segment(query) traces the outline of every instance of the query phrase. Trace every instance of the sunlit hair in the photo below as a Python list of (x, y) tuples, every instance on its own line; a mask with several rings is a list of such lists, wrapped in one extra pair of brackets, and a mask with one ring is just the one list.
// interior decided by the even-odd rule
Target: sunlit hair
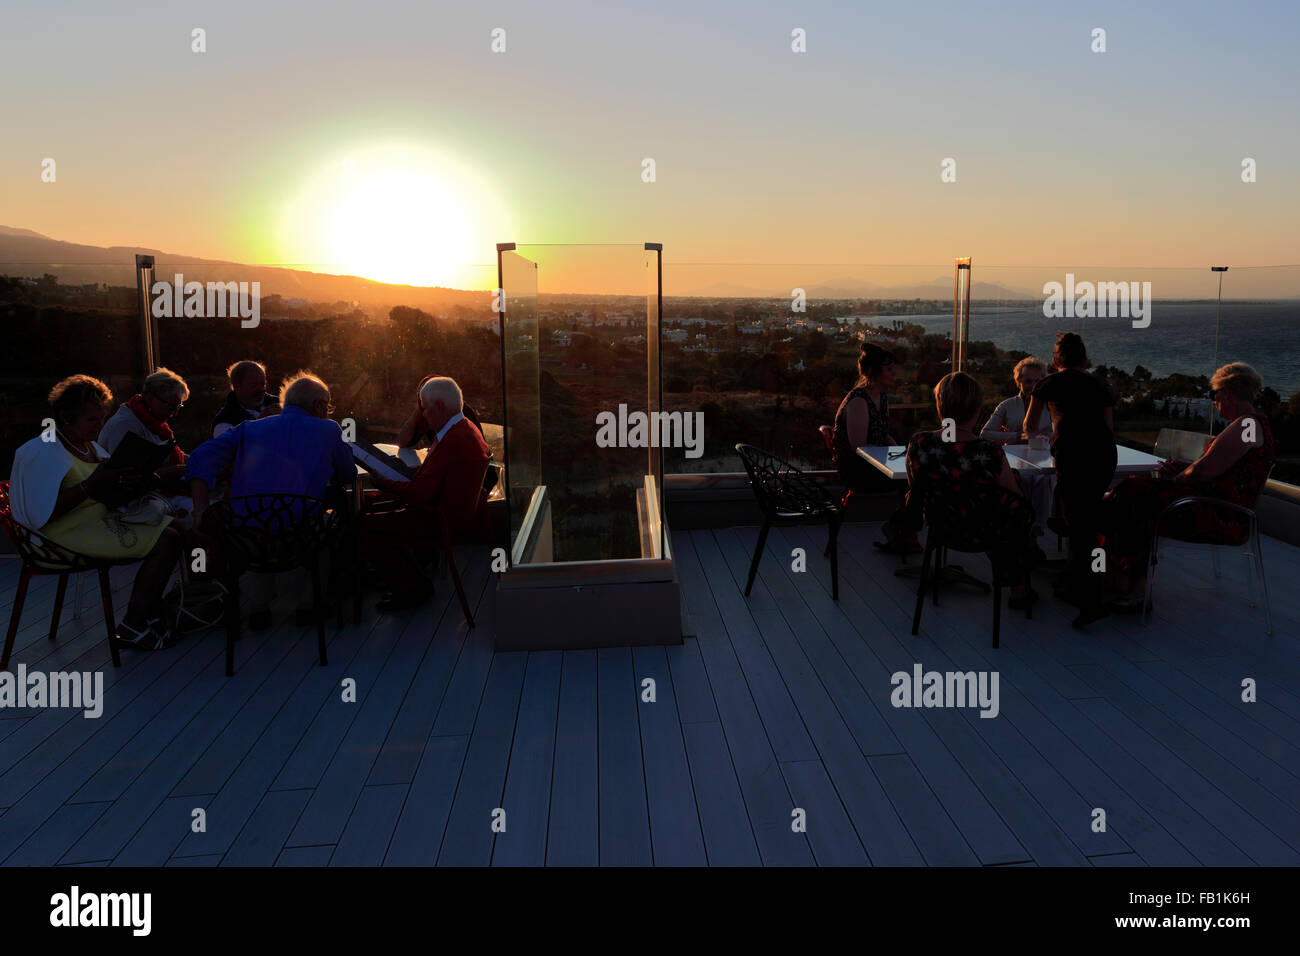
[(185, 401), (189, 395), (189, 389), (184, 379), (165, 367), (160, 367), (145, 379), (142, 391), (164, 400), (172, 398), (181, 402)]
[(81, 373), (66, 378), (57, 383), (49, 392), (47, 400), (57, 420), (71, 419), (80, 413), (87, 403), (106, 405), (112, 401), (112, 392), (105, 383), (93, 377)]
[(322, 379), (308, 371), (302, 370), (287, 378), (280, 390), (280, 404), (285, 407), (292, 405), (309, 411), (317, 400), (329, 401), (329, 389)]
[(1215, 372), (1210, 381), (1212, 390), (1224, 389), (1230, 392), (1241, 401), (1253, 402), (1263, 390), (1262, 377), (1253, 367), (1243, 362), (1232, 362), (1221, 367)]
[(237, 387), (247, 373), (254, 369), (259, 369), (265, 375), (267, 370), (262, 363), (252, 360), (241, 360), (230, 365), (226, 372), (229, 381), (232, 388)]
[(463, 397), (461, 389), (454, 379), (447, 377), (433, 377), (425, 381), (420, 389), (420, 399), (423, 406), (427, 408), (432, 406), (435, 402), (440, 401), (454, 413), (463, 411)]
[(982, 389), (977, 380), (965, 372), (959, 371), (946, 374), (933, 389), (940, 419), (951, 419), (958, 424), (968, 422), (979, 413), (983, 400)]
[(1013, 378), (1018, 387), (1021, 382), (1024, 371), (1036, 369), (1045, 375), (1047, 371), (1046, 363), (1034, 356), (1027, 356), (1019, 361), (1013, 369)]
[(1060, 370), (1090, 366), (1083, 340), (1079, 334), (1073, 331), (1060, 333), (1057, 340), (1054, 351), (1053, 365)]
[(895, 364), (894, 355), (888, 350), (873, 343), (863, 343), (857, 365), (860, 376), (860, 381), (877, 379), (885, 367)]

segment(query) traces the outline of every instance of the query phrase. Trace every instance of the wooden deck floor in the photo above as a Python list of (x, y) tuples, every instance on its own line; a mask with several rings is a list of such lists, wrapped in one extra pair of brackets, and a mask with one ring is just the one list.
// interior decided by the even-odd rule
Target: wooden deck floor
[[(444, 580), (434, 605), (391, 617), (368, 610), (360, 628), (330, 629), (330, 667), (317, 667), (314, 630), (295, 628), (286, 601), (271, 632), (244, 635), (233, 679), (223, 677), (223, 633), (212, 629), (155, 655), (125, 654), (121, 670), (110, 668), (96, 595), (88, 588), (80, 620), (66, 610), (57, 645), (45, 639), (54, 582), (42, 578), (32, 589), (14, 660), (33, 670), (103, 670), (106, 688), (104, 716), (90, 720), (71, 710), (0, 710), (0, 861), (7, 865), (1192, 865), (1300, 863), (1300, 550), (1265, 540), (1275, 634), (1266, 638), (1260, 609), (1247, 608), (1242, 559), (1224, 560), (1224, 578), (1214, 580), (1208, 554), (1185, 554), (1162, 563), (1154, 620), (1111, 617), (1082, 635), (1068, 627), (1068, 609), (1047, 598), (1027, 623), (1020, 612), (1004, 612), (1002, 649), (989, 648), (990, 598), (953, 588), (924, 612), (920, 637), (909, 635), (914, 582), (893, 577), (895, 562), (870, 548), (875, 526), (853, 525), (843, 535), (840, 602), (831, 601), (821, 531), (805, 527), (775, 531), (752, 596), (741, 595), (755, 528), (674, 534), (689, 639), (679, 647), (493, 654), (486, 551), (467, 555), (467, 585), (478, 605), (479, 627), (467, 632)], [(973, 709), (893, 708), (890, 675), (918, 664), (937, 671), (998, 671), (1001, 712), (985, 720)], [(0, 619), (7, 619), (15, 590), (16, 560), (0, 558)], [(1241, 701), (1243, 679), (1257, 681), (1258, 702)], [(357, 702), (342, 702), (342, 679), (356, 679)], [(792, 571), (794, 548), (806, 549), (808, 571)], [(645, 677), (656, 680), (656, 701), (640, 699)], [(806, 813), (806, 833), (791, 828), (795, 807)], [(193, 810), (202, 808), (207, 830), (192, 831)], [(120, 608), (131, 570), (116, 576)], [(496, 809), (505, 810), (505, 833), (492, 831)], [(1106, 811), (1105, 832), (1094, 830), (1094, 808)]]

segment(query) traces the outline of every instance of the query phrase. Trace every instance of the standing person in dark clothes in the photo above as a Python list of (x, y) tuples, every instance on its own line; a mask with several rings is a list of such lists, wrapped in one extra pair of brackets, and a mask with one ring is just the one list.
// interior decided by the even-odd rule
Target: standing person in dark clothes
[(1039, 430), (1044, 406), (1049, 406), (1054, 433), (1051, 449), (1055, 458), (1059, 495), (1069, 529), (1069, 558), (1067, 598), (1081, 609), (1073, 625), (1080, 628), (1108, 614), (1102, 599), (1102, 576), (1091, 571), (1092, 553), (1097, 541), (1101, 501), (1113, 478), (1117, 460), (1113, 431), (1113, 396), (1100, 381), (1086, 371), (1091, 366), (1082, 338), (1074, 331), (1059, 334), (1053, 357), (1053, 371), (1040, 382), (1031, 396), (1023, 427), (1029, 435)]

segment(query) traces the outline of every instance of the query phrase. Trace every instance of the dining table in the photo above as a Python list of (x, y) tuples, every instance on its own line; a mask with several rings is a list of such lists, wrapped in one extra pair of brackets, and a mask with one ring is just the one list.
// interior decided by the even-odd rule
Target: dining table
[[(1009, 466), (1025, 476), (1056, 474), (1056, 464), (1049, 447), (1037, 448), (1027, 443), (1003, 445)], [(907, 481), (906, 445), (887, 446), (859, 446), (855, 452), (882, 474), (893, 481)], [(1117, 465), (1115, 472), (1116, 476), (1154, 473), (1163, 462), (1163, 458), (1121, 445), (1116, 444)], [(989, 585), (967, 573), (958, 565), (947, 565), (940, 571), (945, 582), (963, 583), (989, 590)], [(895, 576), (912, 578), (919, 577), (922, 570), (917, 566), (906, 566), (895, 571)]]

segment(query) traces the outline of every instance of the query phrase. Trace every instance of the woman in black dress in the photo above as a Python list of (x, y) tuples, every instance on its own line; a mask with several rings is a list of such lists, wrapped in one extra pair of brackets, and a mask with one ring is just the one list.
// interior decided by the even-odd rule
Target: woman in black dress
[(1054, 436), (1051, 448), (1055, 458), (1059, 496), (1069, 528), (1069, 558), (1067, 598), (1081, 609), (1073, 624), (1080, 628), (1106, 615), (1101, 574), (1091, 572), (1093, 550), (1097, 542), (1101, 501), (1113, 478), (1117, 460), (1113, 431), (1113, 396), (1101, 382), (1086, 371), (1091, 366), (1082, 339), (1076, 332), (1059, 334), (1052, 363), (1055, 370), (1039, 383), (1030, 399), (1023, 430), (1031, 434), (1039, 429), (1045, 404), (1050, 410)]
[[(845, 486), (859, 493), (871, 493), (893, 489), (891, 481), (880, 473), (856, 453), (856, 448), (864, 446), (887, 446), (897, 443), (889, 433), (888, 416), (889, 408), (887, 390), (894, 384), (897, 374), (894, 356), (890, 351), (871, 343), (864, 343), (858, 361), (859, 379), (845, 396), (835, 415), (832, 438), (837, 470)], [(896, 529), (891, 521), (883, 529), (887, 537), (885, 550), (916, 553), (921, 549), (914, 532)]]

